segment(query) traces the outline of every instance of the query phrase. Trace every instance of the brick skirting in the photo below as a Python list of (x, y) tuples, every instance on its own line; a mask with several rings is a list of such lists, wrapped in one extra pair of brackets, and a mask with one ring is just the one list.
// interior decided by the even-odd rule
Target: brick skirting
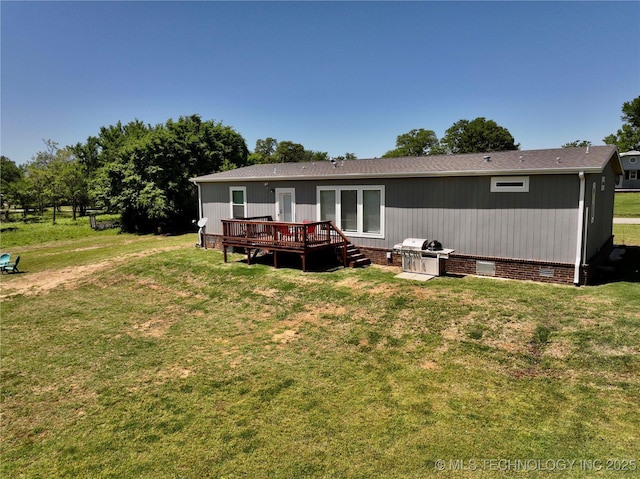
[[(445, 274), (460, 275), (471, 275), (488, 276), (507, 279), (528, 280), (547, 283), (574, 284), (574, 265), (569, 263), (545, 262), (541, 261), (506, 258), (476, 256), (452, 253), (448, 259), (444, 260), (441, 269)], [(612, 237), (588, 263), (580, 267), (580, 285), (592, 284), (599, 280), (598, 266), (604, 263), (611, 249)], [(401, 267), (402, 263), (401, 255), (392, 253), (390, 260), (387, 255), (391, 250), (363, 247), (359, 246), (360, 251), (371, 259), (372, 263), (382, 265), (392, 265)], [(479, 261), (494, 266), (493, 274), (483, 274), (477, 270)]]
[[(476, 256), (452, 253), (440, 269), (447, 274), (458, 275), (484, 275), (477, 270), (478, 261), (485, 263), (493, 264), (494, 268), (493, 274), (484, 274), (485, 276), (550, 283), (573, 284), (574, 280), (574, 265), (567, 263), (559, 263), (507, 258)], [(592, 284), (598, 280), (598, 266), (605, 263), (613, 244), (613, 237), (611, 237), (590, 260), (588, 264), (580, 267), (580, 285)], [(375, 264), (382, 265), (391, 265), (401, 267), (402, 263), (401, 256), (386, 249), (357, 246), (359, 250)], [(222, 249), (220, 235), (204, 235), (204, 248)], [(391, 252), (391, 259), (387, 256)]]

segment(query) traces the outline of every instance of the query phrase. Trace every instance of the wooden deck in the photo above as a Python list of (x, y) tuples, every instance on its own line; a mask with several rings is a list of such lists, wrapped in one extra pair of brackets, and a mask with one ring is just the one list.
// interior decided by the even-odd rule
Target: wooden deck
[(222, 244), (224, 255), (224, 261), (227, 262), (227, 247), (233, 247), (244, 248), (247, 253), (247, 262), (251, 265), (252, 253), (254, 258), (260, 250), (274, 253), (274, 267), (278, 268), (277, 253), (282, 252), (296, 253), (300, 255), (302, 262), (302, 270), (306, 272), (307, 260), (308, 256), (314, 252), (327, 249), (334, 249), (345, 266), (347, 265), (347, 248), (349, 244), (348, 238), (330, 221), (311, 222), (307, 221), (300, 223), (274, 222), (270, 216), (264, 217), (222, 220), (223, 228)]

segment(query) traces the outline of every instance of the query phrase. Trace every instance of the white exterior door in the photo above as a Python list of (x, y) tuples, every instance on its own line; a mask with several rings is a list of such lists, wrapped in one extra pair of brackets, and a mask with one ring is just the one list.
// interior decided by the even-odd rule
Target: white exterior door
[(295, 222), (295, 189), (291, 188), (276, 188), (276, 221), (289, 222)]

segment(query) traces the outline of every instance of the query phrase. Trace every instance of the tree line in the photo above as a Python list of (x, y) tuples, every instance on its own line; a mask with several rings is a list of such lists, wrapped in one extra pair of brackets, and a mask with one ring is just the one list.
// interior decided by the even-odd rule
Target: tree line
[[(98, 135), (89, 137), (86, 142), (61, 148), (51, 140), (45, 140), (45, 150), (36, 154), (31, 161), (18, 168), (7, 157), (2, 159), (2, 187), (3, 201), (21, 205), (25, 209), (34, 208), (42, 212), (45, 207), (53, 207), (54, 217), (58, 206), (64, 203), (72, 205), (73, 217), (84, 215), (89, 208), (120, 214), (122, 228), (129, 232), (182, 231), (188, 229), (195, 215), (196, 193), (189, 179), (196, 176), (247, 165), (248, 151), (244, 138), (232, 128), (213, 121), (204, 121), (196, 114), (153, 126), (137, 120), (101, 128)], [(5, 169), (12, 174), (5, 176)]]
[[(52, 140), (44, 140), (45, 148), (24, 165), (18, 166), (8, 158), (1, 156), (0, 190), (3, 206), (20, 205), (24, 210), (35, 209), (41, 212), (47, 207), (53, 207), (53, 222), (59, 205), (71, 205), (73, 218), (85, 215), (90, 208), (120, 214), (122, 228), (129, 232), (183, 231), (191, 227), (191, 219), (195, 216), (196, 192), (189, 178), (254, 164), (329, 160), (329, 153), (304, 149), (303, 145), (290, 141), (279, 141), (270, 137), (257, 140), (254, 151), (250, 153), (243, 137), (232, 128), (214, 120), (204, 121), (196, 114), (153, 126), (139, 120), (102, 127), (96, 136), (90, 136), (85, 142), (61, 148)], [(520, 147), (509, 131), (492, 120), (480, 117), (473, 120), (458, 120), (440, 138), (431, 130), (420, 128), (398, 135), (395, 148), (386, 152), (382, 157), (397, 157), (516, 150)], [(617, 145), (620, 151), (640, 150), (640, 96), (622, 105), (622, 127), (615, 133), (603, 138), (604, 143)], [(589, 141), (578, 140), (561, 145), (566, 147), (591, 145)], [(335, 159), (356, 160), (356, 154), (346, 153)]]

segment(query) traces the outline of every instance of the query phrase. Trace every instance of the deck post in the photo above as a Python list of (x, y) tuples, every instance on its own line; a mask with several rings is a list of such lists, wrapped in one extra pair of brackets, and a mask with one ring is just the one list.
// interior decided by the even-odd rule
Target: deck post
[(277, 257), (277, 250), (273, 250), (274, 266), (275, 270), (276, 269), (278, 268)]
[(223, 244), (223, 252), (224, 262), (227, 263), (227, 246)]

